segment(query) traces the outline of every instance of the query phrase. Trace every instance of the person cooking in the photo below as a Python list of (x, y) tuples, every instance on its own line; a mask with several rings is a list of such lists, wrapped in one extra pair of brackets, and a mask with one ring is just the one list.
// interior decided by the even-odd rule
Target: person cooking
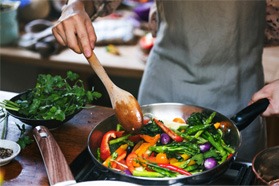
[[(162, 102), (177, 102), (203, 106), (217, 111), (229, 117), (249, 104), (265, 97), (269, 99), (270, 104), (262, 116), (279, 115), (279, 79), (265, 86), (264, 79), (262, 61), (265, 21), (265, 1), (241, 1), (237, 0), (223, 1), (189, 1), (179, 0), (173, 1), (157, 0), (157, 25), (156, 42), (150, 53), (139, 90), (138, 100), (141, 105)], [(104, 16), (113, 12), (122, 1), (88, 0), (70, 0), (63, 9), (61, 16), (53, 28), (53, 33), (59, 43), (70, 48), (77, 53), (83, 53), (86, 57), (90, 57), (94, 48), (97, 38), (91, 21), (99, 16)], [(266, 131), (264, 121), (259, 117), (241, 132), (243, 140), (237, 156), (240, 160), (251, 161), (255, 154), (266, 147)]]

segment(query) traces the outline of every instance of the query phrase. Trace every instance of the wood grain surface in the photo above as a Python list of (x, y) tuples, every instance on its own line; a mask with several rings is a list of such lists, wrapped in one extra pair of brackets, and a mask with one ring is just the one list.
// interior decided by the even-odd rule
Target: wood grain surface
[[(113, 109), (105, 107), (95, 106), (94, 108), (88, 109), (83, 110), (68, 122), (64, 124), (59, 128), (51, 130), (52, 135), (61, 149), (62, 153), (63, 153), (68, 164), (70, 164), (87, 146), (87, 139), (91, 131), (95, 126), (108, 117), (114, 114)], [(1, 173), (4, 174), (4, 186), (25, 185), (49, 185), (47, 173), (44, 165), (43, 160), (38, 147), (34, 139), (34, 142), (21, 151), (19, 155), (9, 164), (0, 168)], [(9, 125), (7, 139), (16, 141), (18, 138), (20, 133), (15, 124), (21, 122), (11, 117), (9, 119)], [(31, 126), (26, 125), (28, 133), (31, 137), (33, 132)], [(2, 128), (1, 126), (0, 133), (2, 133)]]

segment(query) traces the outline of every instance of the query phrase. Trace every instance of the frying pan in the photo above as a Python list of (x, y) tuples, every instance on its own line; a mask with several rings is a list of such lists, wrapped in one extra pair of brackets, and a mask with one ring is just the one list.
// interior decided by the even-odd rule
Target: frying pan
[(114, 186), (137, 186), (136, 184), (120, 181), (110, 181), (106, 180), (100, 181), (91, 181), (81, 182), (77, 183), (74, 178), (69, 167), (65, 158), (60, 148), (56, 142), (54, 138), (48, 129), (44, 126), (36, 126), (33, 130), (34, 137), (36, 141), (43, 159), (45, 165), (49, 180), (50, 185), (63, 186), (71, 185), (72, 186), (90, 186), (94, 185), (103, 186), (107, 186), (110, 184)]
[(205, 184), (215, 180), (225, 172), (229, 168), (230, 164), (235, 158), (241, 143), (241, 136), (239, 131), (246, 127), (260, 114), (266, 109), (269, 104), (268, 99), (264, 98), (245, 108), (229, 119), (220, 113), (210, 109), (198, 106), (181, 104), (179, 103), (160, 103), (141, 106), (143, 114), (148, 114), (150, 113), (161, 120), (171, 120), (176, 117), (181, 117), (186, 120), (194, 112), (203, 112), (210, 115), (212, 112), (216, 112), (213, 122), (221, 122), (221, 129), (224, 134), (224, 141), (235, 149), (235, 153), (223, 163), (214, 168), (188, 177), (184, 176), (172, 178), (155, 178), (137, 177), (126, 175), (122, 173), (108, 168), (102, 165), (97, 159), (97, 150), (100, 146), (101, 141), (103, 136), (107, 131), (116, 129), (117, 119), (114, 115), (108, 118), (96, 126), (89, 135), (88, 140), (88, 149), (91, 156), (96, 165), (100, 168), (101, 171), (106, 172), (110, 171), (117, 175), (122, 181), (129, 181), (144, 185), (156, 185), (185, 184)]

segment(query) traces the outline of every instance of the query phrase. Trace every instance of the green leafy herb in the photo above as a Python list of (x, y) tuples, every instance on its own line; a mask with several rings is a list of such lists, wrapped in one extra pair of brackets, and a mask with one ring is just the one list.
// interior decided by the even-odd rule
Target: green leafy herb
[(0, 106), (4, 108), (16, 111), (20, 114), (30, 119), (41, 119), (46, 120), (53, 119), (63, 121), (67, 115), (73, 114), (75, 111), (79, 110), (89, 103), (101, 97), (102, 95), (92, 89), (92, 91), (86, 91), (83, 84), (83, 81), (79, 79), (79, 75), (68, 70), (66, 78), (62, 78), (60, 75), (52, 76), (49, 74), (40, 74), (37, 79), (36, 86), (27, 93), (21, 96), (20, 99), (13, 102), (9, 100), (5, 100), (2, 102), (0, 102)]
[(22, 128), (20, 125), (16, 124), (21, 133), (20, 132), (20, 136), (17, 142), (20, 146), (22, 150), (23, 149), (28, 145), (30, 144), (35, 140), (31, 139), (28, 135), (25, 134), (26, 131), (25, 126), (23, 123)]

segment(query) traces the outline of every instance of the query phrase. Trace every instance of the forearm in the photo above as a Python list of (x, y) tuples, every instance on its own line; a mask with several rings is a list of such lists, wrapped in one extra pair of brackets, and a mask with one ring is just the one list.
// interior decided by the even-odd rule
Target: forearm
[(121, 0), (68, 0), (67, 4), (75, 3), (78, 4), (82, 3), (83, 6), (88, 15), (90, 16), (93, 21), (95, 18), (105, 16), (110, 14), (117, 9), (121, 2)]

